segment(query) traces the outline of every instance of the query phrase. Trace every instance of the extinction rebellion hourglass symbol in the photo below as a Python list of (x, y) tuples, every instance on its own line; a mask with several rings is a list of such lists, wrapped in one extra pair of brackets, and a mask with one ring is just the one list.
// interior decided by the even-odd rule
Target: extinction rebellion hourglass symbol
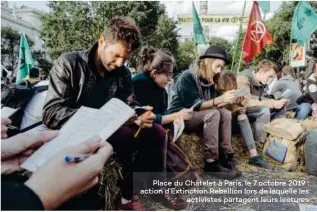
[(254, 21), (251, 25), (251, 40), (255, 42), (256, 43), (260, 43), (265, 35), (266, 33), (266, 28), (264, 24), (260, 21)]

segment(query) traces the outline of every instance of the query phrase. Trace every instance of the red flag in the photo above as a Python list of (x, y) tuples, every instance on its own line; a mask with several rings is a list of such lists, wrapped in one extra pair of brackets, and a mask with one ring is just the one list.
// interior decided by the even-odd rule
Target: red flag
[(254, 57), (260, 53), (261, 51), (265, 46), (273, 43), (273, 39), (269, 31), (265, 25), (261, 17), (261, 15), (259, 9), (258, 3), (254, 1), (249, 19), (248, 27), (246, 33), (245, 38), (243, 44), (243, 60), (247, 62), (251, 61), (253, 57)]

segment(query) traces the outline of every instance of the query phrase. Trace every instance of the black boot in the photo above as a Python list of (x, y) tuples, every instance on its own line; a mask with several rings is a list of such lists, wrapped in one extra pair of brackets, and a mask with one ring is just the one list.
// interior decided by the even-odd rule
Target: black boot
[(222, 179), (233, 179), (237, 177), (241, 176), (241, 172), (237, 172), (236, 170), (232, 170), (224, 167), (220, 165), (219, 161), (215, 161), (210, 163), (205, 161), (205, 163), (204, 172), (208, 175), (216, 177)]
[(234, 155), (235, 154), (231, 151), (226, 151), (220, 154), (220, 165), (226, 168), (231, 170), (235, 170), (238, 174), (240, 176), (243, 174), (237, 169), (236, 162)]

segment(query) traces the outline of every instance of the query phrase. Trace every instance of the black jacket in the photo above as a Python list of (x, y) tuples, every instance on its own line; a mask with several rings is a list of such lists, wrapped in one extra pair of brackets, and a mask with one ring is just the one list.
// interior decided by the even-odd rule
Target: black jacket
[[(317, 105), (317, 91), (316, 93), (317, 82), (314, 81), (310, 79), (308, 79), (307, 82), (307, 89), (306, 93), (304, 93), (299, 99), (298, 97), (297, 103), (299, 104), (303, 103), (307, 103), (311, 104), (316, 103)], [(312, 88), (309, 87), (312, 86)], [(312, 91), (309, 90), (312, 89)]]
[(1, 210), (44, 210), (43, 204), (42, 203), (38, 196), (30, 189), (22, 183), (21, 182), (17, 182), (2, 180), (1, 183)]
[(105, 78), (101, 78), (96, 69), (94, 62), (94, 56), (97, 50), (98, 45), (97, 43), (89, 50), (64, 53), (58, 58), (50, 72), (49, 86), (47, 95), (43, 109), (43, 122), (51, 129), (59, 129), (78, 109), (81, 106), (93, 107), (98, 109), (109, 100), (114, 97), (118, 98), (127, 103), (129, 98), (133, 93), (133, 88), (130, 70), (124, 66), (110, 72), (105, 69)]

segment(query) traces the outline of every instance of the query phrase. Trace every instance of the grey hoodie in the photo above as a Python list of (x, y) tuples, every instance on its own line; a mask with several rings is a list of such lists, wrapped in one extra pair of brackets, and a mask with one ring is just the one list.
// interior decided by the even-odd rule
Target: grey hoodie
[(273, 88), (272, 89), (271, 94), (273, 94), (273, 95), (278, 92), (282, 93), (281, 94), (281, 97), (285, 99), (289, 99), (290, 101), (289, 105), (287, 106), (287, 110), (291, 110), (296, 108), (297, 106), (296, 100), (302, 95), (302, 93), (300, 89), (300, 86), (297, 80), (291, 76), (288, 75), (281, 78), (275, 83)]

